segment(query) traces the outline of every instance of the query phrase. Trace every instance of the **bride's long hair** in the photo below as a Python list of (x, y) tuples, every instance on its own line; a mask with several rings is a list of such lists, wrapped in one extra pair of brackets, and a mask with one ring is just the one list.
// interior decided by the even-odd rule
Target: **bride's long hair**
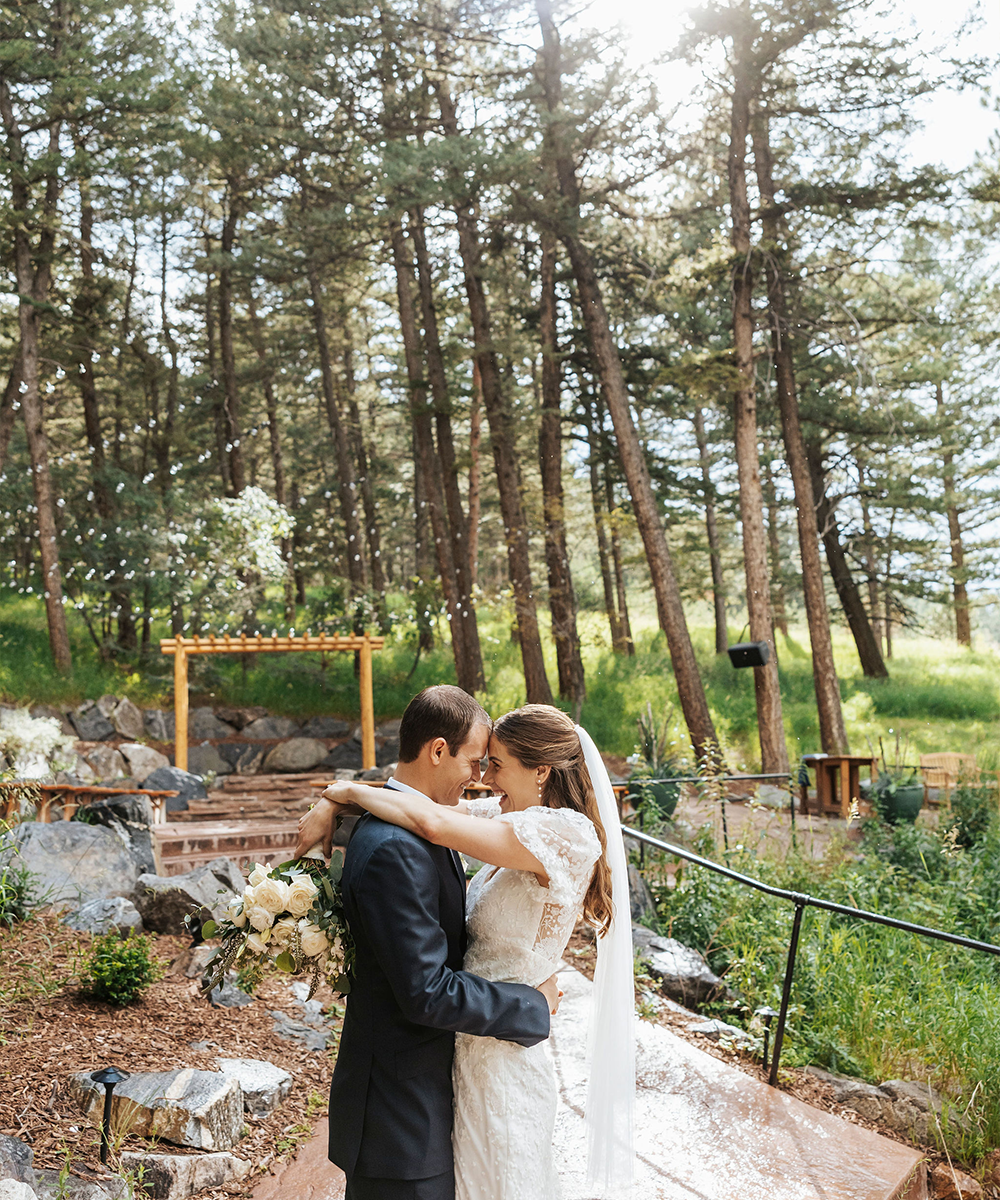
[(492, 733), (523, 766), (529, 769), (548, 766), (550, 773), (542, 792), (543, 805), (552, 808), (570, 808), (587, 816), (593, 823), (602, 848), (583, 906), (585, 917), (602, 936), (607, 932), (613, 915), (611, 870), (607, 860), (607, 840), (581, 744), (573, 722), (569, 716), (552, 705), (529, 704), (501, 716), (494, 725)]

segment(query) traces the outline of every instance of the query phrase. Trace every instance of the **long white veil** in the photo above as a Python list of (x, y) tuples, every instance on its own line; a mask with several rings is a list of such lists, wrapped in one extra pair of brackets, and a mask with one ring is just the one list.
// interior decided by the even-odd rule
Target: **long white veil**
[(635, 1085), (634, 974), (630, 900), (627, 864), (617, 804), (607, 771), (597, 747), (584, 728), (576, 726), (597, 800), (598, 810), (607, 838), (607, 856), (612, 878), (613, 917), (609, 932), (599, 939), (590, 1034), (591, 1069), (586, 1108), (588, 1143), (588, 1185), (607, 1197), (620, 1194), (632, 1185), (634, 1161), (633, 1136)]

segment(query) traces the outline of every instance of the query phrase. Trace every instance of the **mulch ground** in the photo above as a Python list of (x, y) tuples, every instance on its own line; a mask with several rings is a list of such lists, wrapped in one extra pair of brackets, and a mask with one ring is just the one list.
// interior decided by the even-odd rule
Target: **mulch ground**
[[(308, 1051), (303, 1044), (277, 1037), (269, 1010), (280, 1010), (301, 1021), (304, 1013), (284, 979), (268, 979), (259, 987), (254, 1004), (239, 1008), (213, 1008), (201, 993), (199, 981), (183, 974), (190, 939), (152, 935), (156, 955), (167, 973), (137, 1003), (119, 1008), (86, 996), (80, 981), (91, 941), (90, 936), (67, 930), (53, 915), (39, 915), (11, 930), (0, 930), (0, 1131), (28, 1142), (34, 1150), (36, 1168), (61, 1168), (70, 1159), (75, 1174), (83, 1168), (100, 1174), (98, 1129), (85, 1121), (76, 1105), (67, 1098), (68, 1076), (112, 1065), (129, 1072), (164, 1071), (185, 1067), (216, 1071), (217, 1057), (262, 1059), (287, 1069), (293, 1076), (292, 1091), (276, 1113), (263, 1120), (245, 1116), (249, 1132), (232, 1153), (253, 1163), (253, 1170), (245, 1181), (204, 1196), (246, 1195), (262, 1172), (294, 1152), (297, 1145), (311, 1134), (312, 1120), (325, 1111), (336, 1046), (336, 1035), (324, 1052)], [(317, 992), (335, 1035), (342, 1016), (328, 989)], [(139, 1138), (125, 1137), (114, 1149), (139, 1150), (149, 1145)], [(163, 1144), (162, 1151), (182, 1154), (187, 1151)], [(209, 1042), (212, 1046), (196, 1050), (192, 1044)]]

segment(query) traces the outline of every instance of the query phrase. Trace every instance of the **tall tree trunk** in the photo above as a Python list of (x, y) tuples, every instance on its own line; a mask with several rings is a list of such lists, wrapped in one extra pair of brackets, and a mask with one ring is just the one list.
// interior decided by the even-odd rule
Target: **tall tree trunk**
[(585, 679), (578, 634), (576, 602), (566, 543), (564, 497), (562, 479), (561, 368), (558, 354), (557, 311), (555, 276), (557, 243), (553, 234), (544, 231), (541, 241), (541, 287), (539, 332), (542, 355), (542, 399), (539, 438), (539, 453), (545, 522), (545, 540), (552, 633), (556, 649), (560, 696), (571, 701), (578, 718), (585, 696)]
[(620, 629), (624, 650), (629, 656), (634, 656), (635, 650), (627, 603), (621, 544), (621, 534), (619, 514), (621, 510), (616, 501), (609, 463), (605, 461), (604, 466), (604, 477), (612, 559)]
[(400, 222), (396, 218), (389, 224), (397, 286), (397, 297), (409, 388), (415, 452), (418, 461), (437, 565), (444, 595), (459, 686), (470, 693), (475, 690), (475, 682), (470, 671), (464, 637), (465, 627), (460, 619), (459, 596), (451, 538), (447, 523), (440, 467), (434, 445), (431, 410), (427, 395), (420, 353), (420, 342), (414, 306), (414, 282), (413, 261)]
[(803, 590), (812, 654), (812, 664), (822, 750), (826, 753), (847, 753), (848, 742), (833, 654), (831, 633), (816, 532), (815, 501), (802, 433), (795, 383), (790, 326), (784, 292), (784, 281), (778, 262), (778, 229), (774, 203), (773, 171), (766, 118), (760, 114), (754, 124), (754, 157), (762, 206), (765, 210), (763, 232), (770, 321), (785, 457), (793, 481), (802, 572)]
[[(273, 381), (273, 373), (268, 359), (264, 333), (257, 310), (252, 288), (248, 286), (247, 301), (254, 347), (262, 373), (261, 380), (265, 398), (268, 427), (270, 453), (274, 483), (275, 500), (284, 507), (287, 501), (283, 448)], [(284, 614), (286, 622), (291, 625), (295, 620), (294, 568), (291, 538), (286, 536), (280, 540), (281, 556), (286, 565), (284, 580)]]
[(337, 395), (321, 285), (317, 268), (310, 263), (307, 271), (311, 300), (311, 309), (320, 360), (323, 394), (326, 414), (333, 438), (338, 479), (338, 494), (346, 541), (347, 575), (353, 593), (361, 591), (366, 587), (365, 556), (358, 516), (357, 494), (355, 478), (346, 432), (343, 425)]
[(781, 552), (779, 536), (779, 509), (771, 458), (765, 460), (765, 475), (764, 480), (767, 515), (767, 530), (772, 599), (773, 623), (787, 639), (789, 631), (784, 587), (781, 581)]
[[(211, 398), (213, 415), (217, 463), (224, 493), (231, 496), (234, 492), (229, 453), (226, 449), (227, 441), (227, 424), (225, 395), (219, 384), (216, 339), (216, 313), (213, 294), (211, 269), (206, 272), (205, 293), (206, 372), (208, 379), (207, 392)], [(206, 260), (211, 261), (212, 245), (210, 236), (205, 233)]]
[(818, 443), (810, 442), (806, 446), (813, 490), (817, 525), (822, 539), (831, 576), (854, 639), (865, 676), (873, 678), (886, 678), (888, 673), (856, 583), (853, 577), (841, 539), (834, 505), (826, 491), (826, 474), (823, 466), (822, 451)]
[[(69, 673), (72, 663), (63, 599), (55, 503), (49, 466), (48, 447), (39, 377), (39, 347), (41, 311), (47, 305), (51, 278), (51, 263), (55, 242), (59, 179), (54, 173), (46, 178), (36, 262), (33, 258), (29, 229), (30, 194), (28, 180), (31, 174), (6, 79), (0, 73), (0, 114), (7, 137), (6, 156), (13, 168), (9, 182), (11, 210), (18, 217), (14, 222), (14, 251), (16, 284), (19, 297), (18, 316), (21, 356), (20, 404), (28, 443), (37, 520), (43, 591), (53, 663), (59, 673)], [(53, 162), (58, 161), (61, 122), (54, 121), (49, 132), (48, 154)]]
[(219, 335), (223, 375), (224, 425), (230, 469), (232, 495), (239, 495), (245, 487), (245, 472), (234, 343), (233, 291), (232, 273), (236, 234), (241, 213), (238, 180), (227, 179), (227, 210), (222, 230), (219, 277)]
[(412, 229), (416, 258), (427, 370), (434, 406), (438, 449), (458, 593), (458, 616), (462, 626), (465, 660), (464, 671), (472, 686), (468, 689), (472, 693), (486, 689), (477, 617), (472, 594), (474, 582), (471, 566), (468, 525), (462, 507), (451, 417), (451, 407), (440, 340), (429, 258), (426, 245), (422, 210), (416, 209), (413, 215)]
[(22, 359), (19, 343), (10, 365), (8, 376), (3, 391), (0, 395), (0, 477), (4, 472), (6, 458), (19, 404), (18, 399), (22, 375)]
[(868, 596), (868, 608), (874, 636), (880, 653), (882, 649), (882, 619), (880, 614), (878, 580), (878, 569), (875, 554), (875, 537), (871, 517), (867, 488), (865, 467), (861, 459), (857, 458), (860, 503), (865, 541), (864, 553)]
[(576, 282), (588, 339), (595, 360), (618, 443), (620, 457), (646, 554), (661, 627), (666, 635), (682, 710), (697, 758), (706, 762), (714, 757), (718, 743), (690, 637), (671, 558), (643, 452), (631, 414), (629, 395), (592, 258), (577, 233), (580, 199), (575, 164), (563, 145), (556, 117), (561, 108), (561, 50), (549, 0), (535, 0), (543, 38), (542, 71), (546, 105), (554, 119), (550, 122), (549, 136), (553, 166), (566, 213), (558, 233), (567, 250)]
[(740, 383), (734, 395), (734, 433), (750, 635), (753, 640), (766, 643), (773, 653), (765, 665), (753, 668), (762, 767), (765, 774), (786, 771), (789, 765), (784, 731), (776, 649), (774, 639), (760, 468), (753, 345), (754, 319), (752, 304), (754, 283), (751, 244), (750, 213), (746, 174), (746, 147), (749, 134), (750, 91), (746, 47), (738, 52), (732, 98), (728, 175), (731, 221), (731, 241), (736, 252), (731, 279), (734, 360)]
[(468, 479), (468, 553), (470, 588), (473, 593), (478, 584), (478, 559), (482, 477), (481, 453), (482, 391), (478, 363), (473, 360), (473, 384), (470, 408), (470, 433), (469, 438), (470, 460)]
[(341, 330), (343, 338), (343, 364), (349, 423), (349, 434), (357, 466), (365, 516), (365, 531), (369, 554), (372, 589), (383, 599), (386, 588), (382, 560), (380, 534), (371, 471), (371, 464), (365, 442), (363, 427), (356, 394), (356, 382), (353, 364), (353, 347), (351, 334), (346, 315), (342, 315)]
[(710, 565), (713, 588), (713, 603), (715, 630), (715, 654), (726, 654), (728, 647), (728, 632), (725, 603), (726, 599), (722, 568), (715, 501), (715, 491), (710, 472), (711, 463), (704, 423), (704, 415), (700, 406), (696, 406), (693, 419), (700, 464), (706, 531), (709, 549)]
[(613, 652), (617, 654), (626, 654), (628, 650), (618, 611), (608, 543), (606, 510), (600, 475), (601, 456), (599, 450), (600, 438), (593, 407), (585, 397), (589, 447), (588, 464), (591, 495), (606, 613), (608, 619)]
[[(956, 497), (955, 484), (954, 451), (946, 439), (942, 451), (944, 499), (948, 524), (956, 633), (956, 640), (961, 645), (971, 649), (972, 641), (970, 610), (964, 563), (964, 550), (959, 510)], [(939, 418), (944, 418), (943, 384), (939, 381), (936, 386), (936, 401)]]
[[(465, 285), (481, 382), (507, 545), (509, 575), (513, 594), (528, 703), (552, 703), (552, 693), (546, 674), (531, 573), (528, 533), (520, 492), (520, 473), (516, 449), (503, 396), (500, 372), (493, 344), (491, 322), (481, 275), (481, 249), (477, 222), (472, 204), (460, 202), (455, 210)], [(444, 130), (451, 137), (459, 136), (455, 105), (447, 88), (442, 81), (437, 87)]]

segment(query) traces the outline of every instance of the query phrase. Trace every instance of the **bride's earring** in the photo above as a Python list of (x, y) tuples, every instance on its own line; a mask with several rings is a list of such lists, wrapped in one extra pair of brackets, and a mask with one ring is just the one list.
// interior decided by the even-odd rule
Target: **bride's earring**
[(541, 777), (538, 777), (537, 781), (538, 791), (538, 795), (539, 803), (541, 804), (543, 800), (543, 786)]

